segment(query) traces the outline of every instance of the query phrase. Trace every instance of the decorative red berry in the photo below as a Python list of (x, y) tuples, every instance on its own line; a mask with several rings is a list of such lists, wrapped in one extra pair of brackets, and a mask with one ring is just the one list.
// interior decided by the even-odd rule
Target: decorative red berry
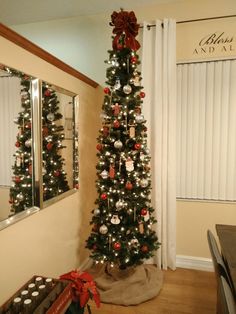
[(150, 250), (149, 249), (147, 245), (142, 245), (141, 248), (141, 252), (146, 253)]
[(145, 92), (140, 92), (140, 97), (143, 98), (145, 97)]
[(16, 147), (20, 147), (20, 142), (18, 140), (15, 144)]
[(48, 97), (51, 96), (51, 92), (48, 88), (44, 93), (44, 96)]
[(42, 132), (43, 136), (47, 136), (49, 131), (47, 127), (45, 125), (42, 130)]
[(99, 151), (101, 151), (103, 147), (101, 143), (99, 143), (96, 145), (96, 149)]
[(104, 88), (104, 93), (106, 94), (110, 94), (110, 89), (107, 87)]
[(107, 194), (106, 193), (102, 193), (101, 195), (101, 199), (104, 200), (108, 199), (107, 198)]
[(113, 244), (113, 248), (118, 251), (119, 250), (121, 249), (121, 245), (120, 242), (116, 242)]
[(142, 208), (141, 211), (141, 215), (144, 216), (147, 214), (147, 209), (146, 208)]
[(46, 146), (47, 150), (51, 150), (53, 146), (53, 144), (49, 142)]
[(132, 64), (133, 62), (133, 64), (137, 63), (138, 58), (136, 57), (138, 56), (131, 56), (130, 60)]

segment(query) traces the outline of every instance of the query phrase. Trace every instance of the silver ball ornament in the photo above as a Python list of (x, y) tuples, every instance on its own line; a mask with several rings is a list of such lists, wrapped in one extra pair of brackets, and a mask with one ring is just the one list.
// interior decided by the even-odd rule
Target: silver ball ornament
[(29, 139), (25, 141), (25, 146), (29, 148), (30, 147), (32, 146), (32, 139)]
[(100, 214), (100, 209), (96, 208), (95, 210), (94, 208), (94, 215), (97, 216)]
[(123, 147), (123, 143), (119, 140), (118, 140), (114, 142), (114, 147), (118, 149), (121, 149)]
[(52, 122), (53, 120), (54, 122), (55, 117), (56, 116), (52, 113), (50, 113), (47, 115), (47, 119)]
[(142, 123), (144, 120), (144, 116), (142, 115), (136, 115), (135, 120), (137, 123)]
[(99, 229), (99, 231), (101, 234), (105, 234), (109, 231), (108, 230), (107, 226), (103, 224)]
[(140, 182), (141, 187), (147, 187), (148, 185), (148, 180), (146, 179), (142, 179)]
[(20, 194), (17, 194), (16, 198), (18, 199), (16, 200), (23, 201), (24, 199), (24, 195), (22, 193), (18, 193)]
[(127, 86), (126, 84), (123, 88), (124, 93), (126, 94), (130, 94), (132, 91), (132, 90), (131, 86), (127, 84)]

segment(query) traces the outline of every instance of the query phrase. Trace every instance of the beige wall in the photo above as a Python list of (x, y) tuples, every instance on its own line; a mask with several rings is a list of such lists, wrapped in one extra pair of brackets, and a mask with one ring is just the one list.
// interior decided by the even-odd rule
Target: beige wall
[(10, 213), (11, 207), (9, 203), (9, 188), (7, 187), (0, 187), (0, 209), (1, 207), (0, 214), (0, 221), (7, 218), (8, 217)]
[(0, 232), (1, 263), (0, 270), (0, 304), (4, 302), (13, 293), (26, 281), (34, 274), (57, 277), (61, 274), (77, 267), (83, 257), (88, 255), (84, 248), (84, 240), (89, 231), (88, 226), (90, 211), (93, 207), (94, 193), (95, 167), (94, 168), (96, 151), (95, 148), (98, 125), (97, 118), (99, 115), (101, 101), (101, 91), (99, 87), (95, 89), (58, 69), (5, 39), (0, 36), (0, 62), (55, 84), (76, 93), (80, 95), (80, 154), (81, 188), (78, 192), (43, 210), (1, 231)]

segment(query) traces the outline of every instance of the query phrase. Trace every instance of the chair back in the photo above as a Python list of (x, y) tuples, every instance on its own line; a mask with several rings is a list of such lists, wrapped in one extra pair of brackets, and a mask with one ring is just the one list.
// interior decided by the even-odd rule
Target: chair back
[(231, 288), (226, 280), (223, 276), (220, 276), (219, 289), (219, 293), (221, 301), (220, 303), (221, 305), (221, 309), (220, 314), (236, 314), (236, 307), (234, 299)]

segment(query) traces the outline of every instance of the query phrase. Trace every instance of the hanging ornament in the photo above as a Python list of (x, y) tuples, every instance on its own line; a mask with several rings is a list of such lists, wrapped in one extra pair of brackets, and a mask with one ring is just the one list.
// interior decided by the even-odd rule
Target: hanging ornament
[(108, 171), (104, 170), (103, 170), (100, 175), (101, 175), (102, 179), (107, 179), (108, 177)]
[(121, 243), (119, 242), (115, 242), (113, 245), (114, 250), (116, 250), (117, 251), (121, 249)]
[(17, 183), (20, 183), (21, 181), (21, 177), (19, 176), (15, 176), (14, 180), (16, 184)]
[(19, 201), (23, 201), (24, 199), (24, 195), (21, 193), (20, 193), (16, 195), (16, 197)]
[(53, 146), (54, 145), (50, 142), (49, 144), (48, 142), (46, 146), (47, 150), (51, 150)]
[(109, 171), (109, 177), (112, 179), (114, 179), (115, 175), (115, 168), (113, 164), (111, 166), (110, 164)]
[(125, 163), (126, 171), (130, 172), (134, 170), (134, 161), (129, 157), (128, 157)]
[(16, 165), (17, 167), (21, 167), (21, 158), (22, 157), (18, 156), (16, 158)]
[(139, 150), (141, 148), (141, 144), (139, 143), (135, 143), (134, 148), (136, 149), (134, 150)]
[(147, 211), (148, 212), (146, 208), (142, 208), (140, 214), (141, 212), (142, 217), (143, 216), (147, 215)]
[(147, 245), (142, 245), (140, 249), (142, 253), (148, 253), (149, 251), (149, 249)]
[(107, 194), (106, 193), (102, 193), (101, 195), (101, 199), (104, 200), (108, 199), (107, 198)]
[(18, 140), (15, 144), (15, 145), (18, 149), (20, 146), (20, 142)]
[(44, 137), (47, 136), (49, 131), (47, 127), (45, 125), (42, 129), (42, 133)]
[(94, 215), (96, 216), (100, 215), (100, 209), (96, 208), (95, 210), (94, 208)]
[(137, 114), (141, 114), (141, 107), (137, 106), (135, 107), (135, 111)]
[(107, 87), (104, 88), (104, 93), (106, 94), (110, 94), (110, 89)]
[(133, 188), (133, 184), (129, 181), (128, 181), (125, 186), (126, 189), (128, 190), (132, 190)]
[(122, 200), (118, 200), (115, 205), (117, 209), (117, 210), (121, 210), (124, 206), (124, 204)]
[(143, 98), (145, 97), (145, 92), (140, 92), (140, 97)]
[(127, 84), (127, 86), (126, 84), (123, 88), (124, 93), (126, 94), (130, 94), (132, 91), (132, 90), (131, 86)]
[(114, 90), (116, 90), (120, 89), (121, 86), (120, 79), (116, 79), (114, 86)]
[(96, 146), (96, 149), (99, 151), (101, 151), (103, 147), (104, 146), (100, 143), (99, 142)]
[(109, 127), (107, 126), (103, 126), (103, 135), (107, 137), (109, 134)]
[(114, 112), (114, 115), (117, 116), (119, 115), (120, 111), (120, 105), (117, 103), (115, 103), (115, 104), (112, 108)]
[(94, 232), (97, 232), (98, 230), (98, 225), (96, 224), (94, 224), (92, 228), (93, 233)]
[(105, 234), (108, 232), (108, 227), (107, 226), (103, 224), (104, 225), (101, 225), (100, 229), (99, 227), (99, 232), (104, 235)]
[(134, 138), (135, 136), (135, 127), (133, 126), (132, 125), (129, 129), (129, 134), (130, 138)]
[(131, 245), (134, 247), (138, 247), (139, 243), (138, 239), (134, 238), (130, 240)]
[(142, 222), (139, 222), (139, 230), (140, 234), (143, 234), (144, 232), (144, 226)]
[(130, 61), (132, 62), (130, 63), (136, 64), (138, 60), (137, 56), (131, 56)]
[(142, 123), (144, 120), (144, 116), (140, 114), (138, 115), (136, 115), (135, 120), (137, 123)]
[(120, 220), (118, 215), (116, 214), (114, 214), (111, 219), (111, 223), (116, 225), (120, 224)]
[(50, 114), (47, 114), (47, 119), (52, 122), (53, 120), (54, 122), (55, 116), (53, 113), (48, 113)]
[(51, 92), (48, 88), (44, 93), (44, 96), (49, 97), (51, 96)]
[(107, 115), (103, 110), (100, 115), (100, 118), (102, 121), (106, 119), (107, 117)]
[(29, 174), (32, 175), (32, 164), (29, 164), (28, 169)]
[(134, 86), (137, 86), (135, 87), (140, 86), (140, 79), (139, 75), (135, 75), (134, 79), (133, 77), (133, 82)]
[(25, 128), (30, 129), (31, 127), (31, 122), (29, 122), (25, 124)]
[(142, 187), (144, 188), (148, 186), (148, 180), (144, 178), (140, 181), (141, 188)]
[(145, 160), (145, 156), (143, 152), (140, 152), (140, 160), (143, 161)]
[(61, 174), (60, 170), (55, 170), (53, 173), (55, 177), (61, 176), (59, 175)]
[(119, 128), (120, 126), (120, 122), (118, 120), (114, 120), (113, 124), (114, 128)]
[(123, 147), (123, 143), (119, 140), (118, 140), (114, 142), (114, 147), (118, 149), (121, 149)]
[(94, 251), (98, 250), (97, 249), (97, 245), (95, 244), (93, 244), (92, 249)]
[(25, 146), (29, 148), (30, 147), (32, 146), (32, 139), (29, 139), (25, 141)]

